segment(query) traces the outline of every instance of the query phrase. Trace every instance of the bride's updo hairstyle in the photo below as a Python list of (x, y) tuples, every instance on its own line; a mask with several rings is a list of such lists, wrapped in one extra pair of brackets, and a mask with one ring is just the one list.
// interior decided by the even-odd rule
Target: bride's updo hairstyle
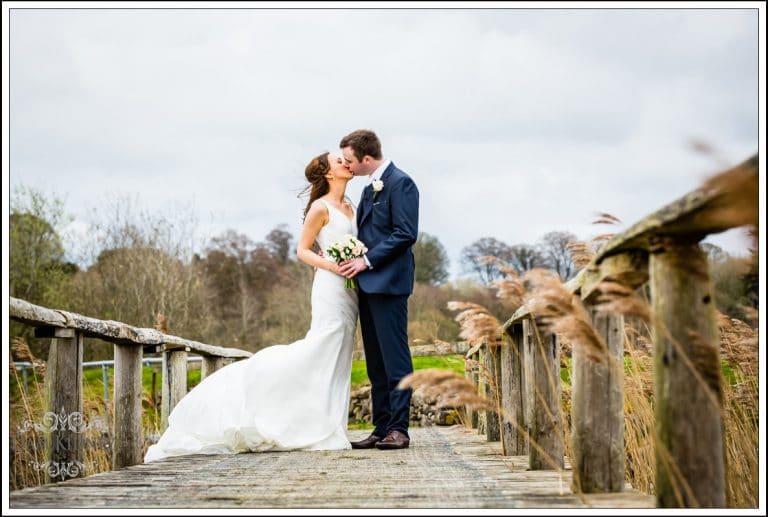
[(304, 192), (309, 190), (310, 194), (308, 202), (304, 212), (305, 218), (313, 202), (329, 192), (329, 184), (326, 176), (330, 170), (330, 164), (328, 158), (329, 152), (326, 152), (312, 159), (305, 169), (305, 177), (310, 184)]

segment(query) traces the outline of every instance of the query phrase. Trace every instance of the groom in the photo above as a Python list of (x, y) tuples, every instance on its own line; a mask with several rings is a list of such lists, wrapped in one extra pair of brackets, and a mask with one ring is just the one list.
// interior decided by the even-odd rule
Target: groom
[(355, 176), (367, 176), (369, 182), (363, 191), (357, 212), (358, 237), (368, 249), (366, 256), (341, 263), (341, 273), (348, 278), (357, 277), (360, 320), (368, 375), (371, 382), (373, 424), (375, 428), (368, 438), (350, 444), (355, 448), (401, 449), (409, 446), (408, 430), (411, 390), (396, 390), (399, 381), (413, 370), (407, 334), (407, 317), (408, 299), (413, 290), (414, 278), (414, 260), (411, 248), (418, 236), (419, 191), (412, 179), (382, 155), (380, 141), (374, 132), (362, 129), (353, 132), (341, 139), (340, 146), (346, 165)]

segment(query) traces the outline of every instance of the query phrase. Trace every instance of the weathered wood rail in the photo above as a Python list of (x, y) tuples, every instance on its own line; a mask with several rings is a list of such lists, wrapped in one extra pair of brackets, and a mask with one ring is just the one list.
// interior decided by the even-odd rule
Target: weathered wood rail
[(219, 369), (226, 359), (232, 360), (250, 357), (251, 352), (201, 343), (166, 334), (154, 329), (134, 327), (121, 322), (100, 320), (69, 312), (41, 307), (16, 298), (10, 298), (10, 318), (35, 327), (35, 337), (52, 339), (46, 371), (47, 408), (46, 419), (53, 420), (46, 436), (46, 464), (52, 467), (45, 470), (47, 481), (52, 481), (50, 473), (55, 472), (60, 478), (79, 477), (84, 474), (82, 433), (85, 423), (83, 419), (83, 370), (82, 365), (84, 337), (97, 338), (114, 344), (114, 407), (112, 455), (112, 468), (117, 469), (143, 462), (144, 438), (142, 424), (142, 359), (144, 353), (162, 353), (162, 393), (161, 416), (163, 430), (167, 425), (167, 417), (187, 390), (187, 354), (191, 352), (202, 356), (202, 378)]
[[(602, 362), (586, 358), (584, 343), (572, 343), (572, 379), (571, 412), (574, 490), (585, 493), (614, 492), (623, 490), (625, 482), (623, 356), (624, 318), (620, 313), (595, 310), (600, 298), (613, 282), (633, 290), (647, 286), (650, 291), (652, 340), (654, 344), (656, 447), (656, 500), (659, 507), (726, 507), (724, 430), (719, 369), (719, 342), (707, 259), (698, 242), (708, 235), (736, 227), (758, 224), (758, 155), (718, 175), (698, 189), (655, 212), (605, 243), (593, 258), (566, 287), (591, 316), (592, 325), (606, 346)], [(467, 376), (477, 381), (480, 369), (497, 391), (492, 396), (500, 400), (501, 434), (505, 455), (528, 454), (530, 469), (559, 469), (563, 467), (564, 435), (560, 403), (561, 387), (558, 337), (547, 332), (536, 315), (524, 305), (502, 326), (508, 340), (478, 345), (467, 352)], [(498, 426), (489, 423), (495, 416), (469, 412), (469, 423), (490, 440), (498, 439)], [(480, 393), (490, 393), (481, 381)]]

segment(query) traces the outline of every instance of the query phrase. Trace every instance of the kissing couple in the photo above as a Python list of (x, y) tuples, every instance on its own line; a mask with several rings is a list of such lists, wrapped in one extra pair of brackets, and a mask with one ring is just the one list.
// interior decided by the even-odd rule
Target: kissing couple
[[(415, 265), (412, 248), (418, 237), (419, 192), (413, 179), (382, 154), (381, 144), (375, 132), (361, 128), (340, 139), (340, 154), (326, 152), (312, 159), (304, 170), (310, 192), (297, 247), (297, 259), (316, 269), (311, 292), (311, 325), (304, 338), (288, 345), (278, 344), (261, 349), (249, 358), (229, 364), (204, 379), (181, 399), (169, 415), (167, 429), (145, 455), (145, 463), (168, 457), (192, 454), (230, 454), (244, 452), (301, 450), (333, 450), (355, 448), (400, 449), (410, 447), (409, 424), (411, 389), (397, 390), (398, 382), (413, 371), (407, 334), (408, 298), (413, 290)], [(352, 357), (358, 317), (361, 327), (367, 371), (371, 384), (373, 432), (365, 439), (350, 443), (347, 433)], [(362, 242), (364, 254), (336, 262), (327, 250), (351, 237)], [(345, 196), (348, 182), (355, 176), (368, 179), (357, 207)], [(352, 278), (357, 288), (345, 287)], [(315, 253), (315, 243), (323, 254)]]

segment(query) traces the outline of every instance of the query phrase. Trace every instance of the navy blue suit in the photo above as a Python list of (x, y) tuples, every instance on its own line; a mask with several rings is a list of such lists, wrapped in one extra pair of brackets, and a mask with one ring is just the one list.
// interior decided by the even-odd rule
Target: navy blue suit
[(383, 437), (391, 430), (399, 430), (408, 436), (408, 430), (411, 390), (395, 390), (399, 381), (413, 371), (407, 333), (408, 317), (408, 298), (413, 290), (415, 267), (412, 246), (417, 240), (418, 226), (419, 192), (413, 180), (391, 162), (380, 178), (383, 183), (382, 191), (375, 193), (370, 185), (365, 188), (357, 211), (358, 237), (368, 248), (366, 255), (372, 267), (356, 275), (359, 289), (360, 320), (368, 375), (372, 386), (373, 434)]

